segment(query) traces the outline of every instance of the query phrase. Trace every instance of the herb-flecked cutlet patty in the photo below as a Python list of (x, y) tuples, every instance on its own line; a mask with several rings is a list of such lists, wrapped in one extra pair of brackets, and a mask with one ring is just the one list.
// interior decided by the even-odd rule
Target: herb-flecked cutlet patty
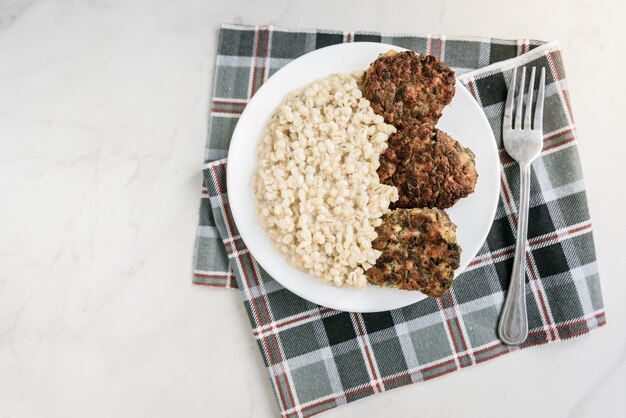
[(428, 124), (410, 124), (397, 131), (389, 137), (387, 150), (380, 156), (380, 166), (377, 170), (381, 183), (398, 187), (399, 199), (390, 208), (405, 208), (436, 207), (442, 209), (450, 207), (474, 191), (478, 175), (475, 166), (475, 157), (472, 151), (462, 146), (447, 134)]
[(375, 229), (378, 235), (373, 244), (373, 248), (382, 252), (375, 265), (366, 271), (366, 277), (370, 283), (378, 286), (391, 287), (407, 290), (418, 290), (432, 297), (438, 297), (451, 287), (455, 271), (459, 266), (461, 250), (456, 241), (456, 227), (445, 212), (438, 209), (397, 209), (383, 216), (383, 223)]
[(391, 50), (376, 59), (365, 72), (362, 87), (363, 96), (369, 100), (372, 107), (376, 113), (383, 116), (386, 122), (398, 127), (417, 121), (424, 123), (436, 124), (442, 113), (444, 107), (450, 103), (455, 93), (455, 82), (454, 71), (431, 55), (418, 54), (413, 51), (398, 52)]

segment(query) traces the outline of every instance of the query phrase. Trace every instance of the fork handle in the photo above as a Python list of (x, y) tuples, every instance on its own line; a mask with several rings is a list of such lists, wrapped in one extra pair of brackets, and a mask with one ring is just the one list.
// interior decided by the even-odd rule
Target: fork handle
[(498, 331), (501, 341), (508, 345), (520, 345), (527, 339), (528, 333), (528, 323), (525, 290), (525, 262), (527, 239), (530, 187), (530, 164), (520, 165), (520, 200), (518, 214), (517, 236), (516, 243), (512, 274), (508, 292), (499, 324)]

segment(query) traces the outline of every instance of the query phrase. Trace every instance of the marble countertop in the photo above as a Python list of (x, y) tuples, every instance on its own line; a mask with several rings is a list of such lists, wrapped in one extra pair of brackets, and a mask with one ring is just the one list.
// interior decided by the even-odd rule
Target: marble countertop
[(198, 207), (211, 75), (219, 23), (258, 23), (297, 27), (317, 27), (560, 40), (563, 49), (594, 227), (608, 320), (607, 327), (571, 341), (525, 350), (439, 379), (373, 396), (323, 414), (327, 417), (427, 416), (448, 417), (590, 417), (626, 416), (626, 281), (623, 276), (626, 224), (623, 220), (626, 141), (618, 133), (625, 116), (620, 100), (626, 93), (620, 74), (626, 63), (624, 51), (626, 3), (622, 1), (477, 1), (443, 0), (426, 4), (411, 1), (193, 0), (183, 2), (102, 0), (8, 0), (0, 2), (0, 371), (0, 417), (276, 417), (276, 403), (237, 291), (196, 287), (191, 284), (191, 262)]

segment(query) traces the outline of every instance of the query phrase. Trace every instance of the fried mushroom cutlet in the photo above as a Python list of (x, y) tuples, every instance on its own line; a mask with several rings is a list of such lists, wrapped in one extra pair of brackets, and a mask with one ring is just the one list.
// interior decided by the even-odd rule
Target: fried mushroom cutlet
[(431, 297), (438, 297), (451, 287), (455, 270), (459, 267), (461, 250), (456, 240), (456, 227), (444, 211), (437, 209), (397, 209), (383, 216), (381, 225), (376, 228), (377, 236), (373, 243), (373, 248), (382, 252), (375, 265), (368, 269), (365, 274), (370, 284), (385, 287), (392, 287), (407, 290), (418, 290)]
[(435, 207), (444, 209), (452, 206), (460, 199), (473, 192), (478, 177), (475, 165), (475, 154), (469, 149), (464, 147), (444, 132), (428, 124), (412, 124), (404, 127), (389, 137), (387, 150), (380, 156), (380, 166), (377, 170), (381, 183), (398, 187), (399, 199), (390, 208), (406, 208)]
[(365, 72), (362, 84), (362, 94), (369, 100), (372, 107), (376, 113), (383, 116), (386, 122), (398, 127), (417, 121), (435, 125), (442, 113), (444, 107), (450, 103), (455, 93), (455, 80), (454, 71), (431, 55), (418, 54), (413, 51), (398, 52), (391, 50), (376, 59)]

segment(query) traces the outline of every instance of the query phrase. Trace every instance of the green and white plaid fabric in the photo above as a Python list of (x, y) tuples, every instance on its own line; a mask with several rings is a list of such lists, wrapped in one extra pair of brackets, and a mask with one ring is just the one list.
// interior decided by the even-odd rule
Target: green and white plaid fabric
[[(524, 348), (579, 336), (605, 324), (592, 232), (577, 148), (577, 141), (561, 55), (556, 44), (524, 40), (456, 38), (313, 30), (291, 30), (267, 26), (241, 26), (225, 25), (221, 27), (211, 108), (209, 137), (205, 157), (204, 178), (193, 282), (202, 285), (239, 289), (275, 391), (282, 417), (305, 417), (363, 397), (404, 385), (431, 379)], [(254, 92), (278, 69), (304, 53), (336, 43), (363, 41), (383, 42), (434, 55), (451, 66), (485, 111), (499, 145), (501, 161), (501, 196), (491, 231), (477, 256), (455, 282), (452, 289), (439, 299), (428, 299), (402, 309), (371, 314), (341, 312), (318, 306), (292, 294), (260, 268), (241, 240), (229, 210), (225, 178), (229, 140), (239, 116)], [(497, 338), (496, 329), (512, 266), (519, 186), (518, 168), (502, 148), (501, 122), (511, 69), (525, 65), (547, 67), (544, 149), (532, 166), (529, 247), (527, 251), (527, 298), (530, 327), (529, 340), (519, 348), (505, 347)]]

